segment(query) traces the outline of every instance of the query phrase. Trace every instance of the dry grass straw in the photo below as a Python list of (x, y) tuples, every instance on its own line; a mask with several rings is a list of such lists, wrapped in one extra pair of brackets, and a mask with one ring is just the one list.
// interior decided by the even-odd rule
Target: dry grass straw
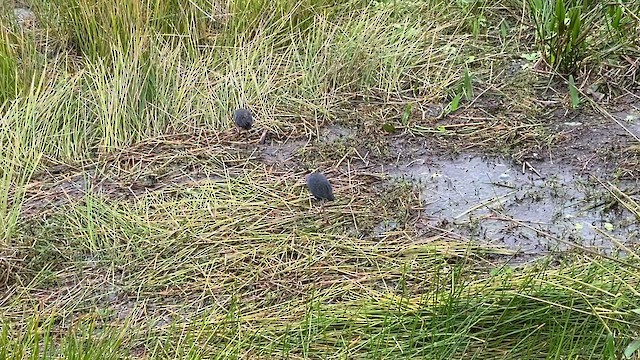
[[(98, 194), (86, 193), (47, 215), (30, 220), (19, 234), (18, 260), (10, 291), (2, 306), (3, 318), (15, 321), (13, 333), (35, 309), (42, 319), (56, 319), (55, 332), (82, 335), (87, 324), (102, 324), (100, 333), (111, 334), (121, 341), (108, 345), (127, 354), (141, 352), (149, 355), (187, 351), (244, 354), (241, 356), (319, 356), (337, 351), (358, 358), (374, 352), (466, 356), (511, 350), (518, 356), (531, 353), (529, 342), (544, 342), (562, 336), (571, 336), (576, 345), (593, 344), (595, 352), (603, 352), (598, 332), (623, 331), (626, 340), (635, 321), (629, 311), (638, 282), (636, 271), (621, 264), (581, 255), (559, 267), (541, 261), (528, 268), (512, 268), (489, 258), (503, 250), (464, 242), (441, 233), (417, 234), (410, 217), (399, 223), (398, 230), (375, 236), (374, 226), (398, 214), (399, 209), (380, 202), (379, 194), (369, 184), (371, 177), (354, 172), (347, 176), (334, 172), (337, 203), (311, 203), (299, 171), (283, 171), (259, 161), (238, 161), (253, 149), (243, 143), (211, 141), (209, 137), (178, 135), (146, 141), (106, 157), (93, 169), (129, 180), (143, 169), (155, 173), (161, 168), (186, 169), (200, 156), (208, 158), (197, 171), (211, 176), (138, 194), (136, 199), (115, 201)], [(399, 205), (420, 208), (412, 191), (405, 189)], [(581, 323), (585, 330), (571, 335), (561, 334), (572, 329), (572, 320)], [(124, 328), (123, 319), (135, 330), (126, 334), (107, 329)], [(178, 171), (161, 179), (165, 184), (180, 175)], [(103, 347), (101, 337), (93, 339), (96, 349)]]
[[(267, 161), (257, 147), (228, 133), (230, 110), (245, 104), (257, 115), (257, 125), (275, 139), (313, 139), (325, 124), (341, 119), (367, 133), (359, 141), (379, 140), (383, 123), (400, 120), (408, 103), (422, 110), (453, 96), (467, 66), (478, 76), (493, 75), (494, 61), (507, 59), (509, 47), (499, 47), (498, 53), (472, 59), (474, 53), (492, 48), (492, 38), (466, 33), (466, 25), (481, 24), (482, 13), (468, 7), (462, 20), (443, 2), (344, 3), (322, 2), (227, 2), (228, 15), (210, 37), (199, 37), (208, 15), (191, 22), (190, 14), (164, 23), (141, 10), (131, 24), (141, 32), (126, 33), (127, 22), (104, 23), (116, 15), (113, 4), (99, 3), (94, 14), (86, 1), (72, 1), (74, 13), (60, 13), (59, 36), (97, 36), (70, 74), (66, 65), (79, 56), (65, 51), (31, 83), (2, 108), (3, 145), (19, 141), (16, 153), (3, 152), (3, 217), (13, 224), (9, 245), (0, 249), (0, 270), (8, 270), (2, 281), (0, 344), (18, 355), (50, 345), (50, 354), (92, 353), (99, 358), (147, 357), (294, 358), (488, 357), (503, 358), (541, 358), (547, 355), (593, 358), (614, 354), (636, 335), (637, 273), (624, 263), (564, 253), (555, 263), (541, 262), (514, 268), (504, 264), (505, 249), (477, 244), (437, 230), (419, 231), (415, 225), (423, 206), (413, 186), (385, 181), (368, 169), (359, 168), (353, 152), (315, 156), (319, 142), (283, 162)], [(476, 109), (483, 102), (479, 94), (463, 112), (447, 117), (413, 114), (405, 127), (418, 136), (458, 137), (468, 145), (530, 145), (546, 135), (537, 122)], [(320, 204), (312, 201), (304, 186), (304, 172), (317, 166), (330, 175), (338, 202)], [(531, 91), (510, 93), (492, 76), (477, 94), (508, 93), (511, 104), (532, 97)], [(187, 41), (174, 41), (162, 33), (141, 29), (150, 21), (173, 35), (189, 34)], [(357, 112), (355, 102), (400, 109), (395, 112)], [(38, 163), (42, 157), (50, 164), (68, 164), (57, 172)], [(380, 231), (380, 224), (395, 222), (393, 231)], [(540, 110), (524, 100), (519, 110)], [(34, 170), (47, 170), (29, 180)]]

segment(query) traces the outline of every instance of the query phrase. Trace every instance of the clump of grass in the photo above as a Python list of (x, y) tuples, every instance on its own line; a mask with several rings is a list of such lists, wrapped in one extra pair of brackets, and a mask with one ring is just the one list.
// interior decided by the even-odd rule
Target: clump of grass
[(624, 52), (625, 45), (623, 32), (637, 33), (636, 29), (638, 20), (632, 13), (635, 5), (626, 6), (622, 2), (618, 3), (614, 2), (605, 4), (589, 0), (568, 1), (564, 0), (528, 0), (528, 5), (535, 24), (539, 48), (549, 64), (555, 68), (567, 73), (574, 73), (582, 60), (588, 59), (599, 60), (608, 56), (611, 48), (619, 49), (618, 55)]
[[(0, 131), (0, 245), (10, 245), (14, 231), (18, 223), (22, 202), (25, 192), (25, 187), (38, 167), (42, 156), (42, 139), (37, 136), (33, 126), (37, 126), (32, 112), (36, 104), (32, 102), (21, 103), (16, 101), (9, 106), (5, 103), (9, 111), (3, 112), (0, 118), (0, 122), (5, 125)], [(18, 132), (13, 124), (25, 122), (32, 127), (23, 126), (17, 126)], [(13, 111), (18, 107), (22, 108), (22, 112)], [(35, 86), (36, 90), (40, 86)]]
[(8, 127), (4, 130), (17, 136), (22, 144), (21, 150), (15, 159), (19, 165), (27, 169), (37, 169), (37, 164), (30, 163), (35, 154), (39, 156), (45, 154), (52, 157), (78, 157), (79, 153), (85, 154), (87, 150), (87, 136), (91, 132), (86, 129), (91, 125), (82, 122), (87, 119), (82, 117), (82, 108), (75, 96), (78, 82), (78, 76), (63, 76), (50, 78), (43, 69), (40, 77), (34, 79), (23, 95), (7, 106), (2, 118), (3, 123)]
[(81, 321), (73, 330), (59, 338), (54, 330), (54, 317), (47, 318), (33, 317), (26, 321), (24, 328), (19, 330), (7, 322), (0, 324), (0, 356), (4, 359), (18, 359), (26, 357), (32, 357), (51, 358), (62, 357), (71, 359), (79, 357), (95, 359), (121, 359), (125, 356), (131, 355), (129, 351), (123, 351), (124, 344), (133, 337), (130, 331), (130, 327), (125, 324), (118, 329), (112, 327), (112, 331), (107, 331), (96, 321)]
[(263, 30), (268, 29), (270, 35), (281, 40), (283, 44), (290, 44), (291, 39), (289, 38), (291, 34), (305, 33), (315, 25), (318, 16), (323, 16), (333, 17), (341, 9), (348, 10), (360, 7), (359, 1), (348, 1), (339, 6), (340, 2), (333, 0), (311, 0), (297, 1), (285, 0), (276, 2), (265, 0), (252, 1), (248, 0), (229, 1), (228, 10), (231, 15), (225, 26), (225, 44), (233, 46), (240, 46), (244, 43), (264, 38)]
[[(9, 151), (3, 152), (0, 156), (0, 164), (2, 168), (0, 176), (0, 245), (5, 246), (11, 245), (14, 232), (19, 221), (21, 207), (24, 196), (24, 186), (30, 179), (32, 172), (27, 169), (21, 169), (16, 160), (17, 156), (20, 152), (22, 145), (19, 139), (13, 138), (6, 138), (7, 134), (3, 132), (0, 135), (0, 143), (4, 146), (10, 147)], [(37, 154), (33, 154), (36, 159), (30, 159), (32, 163), (37, 163)], [(18, 148), (17, 151), (10, 149), (14, 147)]]
[(141, 3), (136, 1), (127, 1), (119, 2), (116, 6), (105, 1), (70, 0), (60, 2), (61, 13), (66, 14), (64, 25), (66, 32), (72, 36), (72, 42), (82, 55), (86, 56), (90, 62), (97, 62), (111, 59), (113, 51), (129, 49), (135, 41), (139, 41), (143, 33), (142, 27), (144, 26), (143, 7)]
[(38, 82), (43, 73), (48, 67), (46, 56), (38, 52), (37, 48), (36, 37), (31, 31), (26, 31), (18, 26), (14, 17), (7, 15), (13, 11), (7, 9), (7, 13), (0, 15), (0, 28), (1, 32), (0, 41), (0, 73), (1, 77), (0, 82), (1, 87), (0, 92), (0, 105), (15, 99), (31, 86), (32, 82)]
[(4, 104), (6, 101), (14, 99), (18, 93), (18, 88), (21, 88), (17, 74), (18, 72), (18, 68), (15, 54), (13, 52), (10, 45), (9, 33), (6, 31), (2, 31), (2, 37), (0, 41), (0, 104)]
[(196, 51), (200, 41), (206, 37), (207, 21), (204, 10), (209, 8), (209, 1), (191, 1), (185, 4), (174, 1), (159, 2), (155, 1), (123, 1), (116, 4), (106, 1), (64, 0), (56, 0), (56, 4), (64, 16), (61, 20), (62, 34), (70, 34), (72, 45), (92, 63), (111, 60), (114, 53), (124, 52), (134, 47), (136, 43), (143, 42), (145, 38), (157, 34), (161, 35), (165, 40), (174, 44), (183, 44), (192, 54)]

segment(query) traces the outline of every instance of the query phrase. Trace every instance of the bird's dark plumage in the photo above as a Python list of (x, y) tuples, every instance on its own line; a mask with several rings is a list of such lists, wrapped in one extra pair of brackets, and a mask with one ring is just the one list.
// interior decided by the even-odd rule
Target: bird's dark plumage
[(253, 118), (252, 114), (249, 110), (242, 108), (238, 108), (233, 113), (233, 118), (235, 125), (239, 128), (246, 130), (250, 130), (253, 124)]
[(323, 199), (331, 201), (335, 200), (332, 190), (331, 186), (326, 176), (321, 173), (316, 172), (311, 174), (307, 177), (307, 186), (312, 195), (318, 199)]

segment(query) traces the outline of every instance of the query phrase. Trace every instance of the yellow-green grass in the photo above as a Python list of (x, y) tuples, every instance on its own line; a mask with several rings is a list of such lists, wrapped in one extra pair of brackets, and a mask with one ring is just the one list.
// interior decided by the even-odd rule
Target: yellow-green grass
[[(624, 255), (616, 261), (575, 252), (555, 254), (521, 266), (505, 266), (513, 252), (420, 224), (423, 201), (412, 184), (389, 180), (368, 168), (344, 167), (353, 149), (312, 141), (296, 154), (297, 163), (271, 165), (254, 152), (255, 145), (229, 140), (230, 111), (243, 104), (256, 114), (258, 126), (277, 140), (315, 138), (327, 124), (340, 122), (374, 144), (381, 136), (383, 123), (406, 131), (401, 136), (454, 139), (454, 150), (479, 145), (519, 148), (523, 144), (546, 144), (552, 137), (540, 118), (533, 88), (541, 80), (530, 74), (513, 79), (500, 68), (513, 58), (535, 52), (535, 27), (526, 4), (510, 1), (489, 6), (483, 2), (405, 1), (203, 1), (178, 2), (34, 1), (30, 4), (39, 19), (36, 27), (22, 30), (3, 16), (0, 50), (1, 101), (0, 276), (0, 358), (285, 358), (500, 358), (616, 358), (633, 349), (640, 323), (639, 262), (634, 248), (612, 241)], [(476, 95), (483, 91), (502, 94), (517, 116), (502, 110), (495, 113), (473, 106), (480, 97), (467, 99), (462, 113), (446, 126), (437, 126), (443, 116), (424, 116), (422, 110), (433, 103), (445, 105), (466, 87), (463, 74), (471, 72)], [(318, 166), (330, 174), (338, 202), (322, 204), (311, 202), (304, 186), (304, 172)], [(52, 164), (67, 163), (72, 170), (59, 175), (43, 175)], [(147, 191), (132, 188), (148, 175), (159, 181)], [(392, 232), (380, 233), (379, 226), (390, 221), (396, 225)], [(70, 191), (78, 184), (87, 185), (82, 191)], [(620, 38), (621, 49), (630, 45)]]

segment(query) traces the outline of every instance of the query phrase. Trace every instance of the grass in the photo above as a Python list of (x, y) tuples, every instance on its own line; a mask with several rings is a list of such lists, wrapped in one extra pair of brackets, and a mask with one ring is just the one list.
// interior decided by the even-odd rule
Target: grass
[(606, 56), (604, 48), (620, 50), (627, 48), (632, 50), (637, 47), (632, 44), (632, 40), (625, 35), (629, 30), (632, 34), (636, 26), (633, 12), (637, 10), (633, 6), (629, 7), (622, 2), (615, 2), (604, 4), (588, 0), (568, 1), (556, 0), (558, 1), (528, 0), (528, 4), (533, 16), (536, 26), (537, 37), (542, 44), (543, 54), (549, 64), (566, 72), (572, 72), (576, 71), (581, 62), (591, 56), (590, 52), (594, 50), (590, 45), (600, 47), (601, 51), (595, 51), (595, 57)]
[[(561, 358), (615, 359), (635, 348), (640, 320), (638, 256), (634, 246), (607, 234), (614, 256), (599, 256), (575, 248), (513, 266), (514, 251), (425, 224), (425, 198), (413, 183), (390, 179), (378, 170), (399, 160), (391, 138), (411, 143), (420, 139), (446, 154), (475, 148), (488, 153), (508, 153), (518, 161), (526, 151), (554, 146), (559, 138), (538, 99), (560, 75), (508, 70), (513, 66), (536, 69), (539, 53), (553, 67), (571, 72), (571, 85), (561, 83), (567, 105), (580, 94), (593, 68), (603, 76), (593, 83), (629, 73), (639, 51), (632, 41), (639, 28), (635, 4), (609, 4), (604, 18), (574, 9), (572, 19), (586, 14), (597, 35), (573, 37), (561, 32), (549, 14), (536, 12), (536, 2), (400, 1), (260, 1), (118, 2), (72, 0), (30, 1), (39, 22), (23, 29), (9, 16), (1, 17), (0, 62), (0, 229), (0, 359), (45, 358), (426, 358)], [(317, 168), (329, 175), (338, 201), (324, 204), (311, 202), (304, 186), (304, 174)], [(229, 114), (237, 105), (251, 108), (260, 130), (238, 137), (231, 129)], [(622, 206), (637, 214), (635, 197), (610, 183), (605, 187)], [(633, 92), (624, 76), (609, 84), (608, 99)], [(353, 135), (329, 141), (325, 134), (337, 125)], [(272, 148), (263, 149), (254, 142), (265, 129)]]

